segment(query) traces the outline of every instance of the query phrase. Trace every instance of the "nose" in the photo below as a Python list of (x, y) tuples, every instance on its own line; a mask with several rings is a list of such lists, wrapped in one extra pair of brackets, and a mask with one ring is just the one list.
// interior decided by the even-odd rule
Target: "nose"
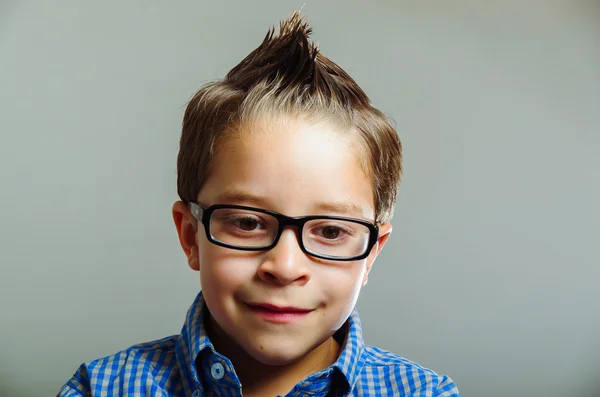
[(297, 234), (297, 230), (289, 228), (283, 231), (276, 246), (266, 252), (260, 265), (258, 271), (258, 276), (264, 281), (281, 285), (286, 285), (294, 283), (302, 285), (306, 283), (310, 280), (310, 260), (307, 256), (301, 249), (299, 245), (299, 238)]

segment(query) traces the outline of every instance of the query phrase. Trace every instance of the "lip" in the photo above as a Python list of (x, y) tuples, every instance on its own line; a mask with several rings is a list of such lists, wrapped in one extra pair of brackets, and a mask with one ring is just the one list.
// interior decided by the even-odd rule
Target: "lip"
[(264, 309), (276, 312), (307, 312), (312, 311), (312, 309), (308, 309), (289, 306), (279, 306), (267, 303), (253, 303), (251, 302), (246, 304), (252, 308)]
[(279, 306), (267, 303), (246, 303), (249, 309), (255, 314), (267, 321), (277, 323), (291, 323), (300, 320), (304, 318), (314, 310), (289, 306)]

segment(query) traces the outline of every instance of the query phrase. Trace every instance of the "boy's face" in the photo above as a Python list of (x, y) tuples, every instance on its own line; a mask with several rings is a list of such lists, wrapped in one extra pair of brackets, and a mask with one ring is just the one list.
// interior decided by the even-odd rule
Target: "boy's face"
[[(194, 230), (195, 221), (182, 203), (175, 203), (174, 214), (181, 242), (191, 267), (199, 271), (204, 299), (219, 328), (248, 354), (259, 362), (272, 365), (287, 364), (304, 356), (325, 342), (347, 319), (356, 303), (361, 287), (365, 284), (372, 264), (392, 230), (389, 224), (381, 225), (378, 241), (367, 259), (344, 262), (318, 259), (301, 252), (297, 231), (292, 227), (284, 229), (278, 244), (269, 251), (249, 252), (220, 247), (208, 241), (202, 225), (198, 222), (198, 230)], [(217, 204), (237, 204), (271, 210), (290, 216), (317, 215), (343, 216), (373, 221), (375, 213), (372, 181), (365, 175), (358, 160), (359, 151), (353, 137), (340, 135), (329, 125), (292, 121), (285, 123), (272, 123), (225, 140), (214, 157), (210, 174), (196, 201), (204, 208)], [(304, 309), (309, 311), (285, 321), (276, 321), (251, 305), (256, 303)]]

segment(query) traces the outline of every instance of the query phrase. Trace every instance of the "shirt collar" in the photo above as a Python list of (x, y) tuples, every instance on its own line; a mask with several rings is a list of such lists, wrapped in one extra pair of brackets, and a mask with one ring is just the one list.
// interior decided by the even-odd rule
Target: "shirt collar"
[[(226, 383), (225, 387), (232, 388), (239, 383), (229, 360), (216, 352), (213, 345), (208, 336), (205, 326), (205, 316), (209, 313), (202, 294), (200, 291), (187, 313), (186, 319), (177, 343), (176, 351), (183, 382), (183, 386), (186, 391), (202, 388), (201, 377), (207, 377), (216, 363), (221, 363), (226, 371), (219, 383)], [(343, 379), (344, 386), (336, 385), (336, 387), (341, 387), (348, 392), (352, 390), (364, 365), (364, 351), (365, 347), (362, 334), (362, 328), (358, 312), (354, 309), (346, 322), (334, 336), (341, 343), (342, 347), (339, 358), (333, 365), (317, 373), (313, 374), (296, 386), (299, 391), (309, 391), (313, 393), (320, 391), (329, 391), (334, 376)], [(199, 376), (194, 365), (201, 354), (203, 374)], [(208, 382), (214, 387), (215, 378)]]

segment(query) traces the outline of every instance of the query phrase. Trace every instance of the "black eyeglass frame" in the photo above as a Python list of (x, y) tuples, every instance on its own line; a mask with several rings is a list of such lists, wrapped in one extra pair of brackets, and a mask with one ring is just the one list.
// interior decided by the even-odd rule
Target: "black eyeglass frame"
[[(281, 236), (284, 229), (288, 226), (292, 226), (297, 228), (300, 236), (299, 241), (299, 245), (302, 251), (306, 254), (317, 258), (336, 261), (349, 261), (360, 260), (368, 257), (373, 247), (377, 241), (379, 233), (379, 229), (377, 225), (367, 221), (359, 219), (346, 217), (314, 215), (309, 216), (291, 217), (272, 211), (253, 207), (237, 205), (217, 204), (211, 206), (207, 208), (202, 208), (197, 202), (190, 202), (189, 205), (192, 216), (200, 222), (204, 227), (207, 239), (213, 244), (227, 248), (243, 251), (266, 251), (274, 248), (277, 244)], [(213, 212), (220, 209), (235, 209), (246, 210), (270, 215), (277, 219), (279, 227), (273, 243), (268, 246), (260, 247), (243, 247), (227, 244), (217, 240), (211, 235), (210, 228), (210, 220)], [(306, 248), (302, 237), (303, 226), (308, 222), (317, 219), (346, 221), (356, 223), (364, 226), (368, 228), (370, 233), (368, 243), (364, 253), (353, 257), (339, 257), (320, 254), (311, 251)]]

